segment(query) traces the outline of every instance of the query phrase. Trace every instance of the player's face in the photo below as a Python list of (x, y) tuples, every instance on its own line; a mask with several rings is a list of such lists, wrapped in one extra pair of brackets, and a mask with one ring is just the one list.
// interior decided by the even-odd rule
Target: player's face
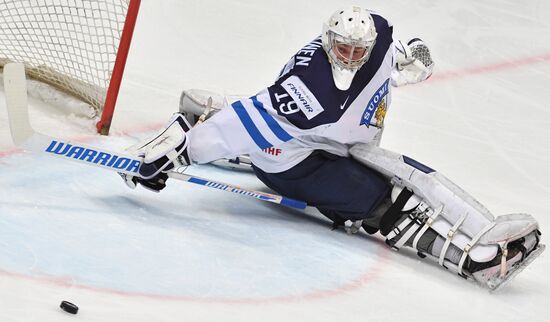
[(358, 61), (365, 57), (367, 49), (364, 47), (356, 47), (352, 45), (344, 43), (336, 43), (334, 46), (334, 50), (338, 59), (345, 63), (349, 63)]

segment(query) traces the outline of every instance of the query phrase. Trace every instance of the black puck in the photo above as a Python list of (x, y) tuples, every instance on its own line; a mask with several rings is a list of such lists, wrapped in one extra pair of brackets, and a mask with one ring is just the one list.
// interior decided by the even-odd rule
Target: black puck
[(66, 301), (62, 301), (60, 305), (60, 308), (64, 310), (66, 312), (73, 314), (77, 314), (78, 310), (78, 307), (74, 304), (70, 302)]

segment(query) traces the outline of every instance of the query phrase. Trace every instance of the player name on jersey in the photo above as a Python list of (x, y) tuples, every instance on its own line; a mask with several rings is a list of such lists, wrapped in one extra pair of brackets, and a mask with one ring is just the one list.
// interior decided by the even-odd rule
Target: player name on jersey
[(314, 55), (315, 51), (321, 47), (322, 45), (322, 41), (320, 37), (319, 37), (307, 45), (302, 48), (295, 56), (296, 60), (296, 65), (303, 66), (309, 66), (309, 62), (313, 59), (311, 57)]

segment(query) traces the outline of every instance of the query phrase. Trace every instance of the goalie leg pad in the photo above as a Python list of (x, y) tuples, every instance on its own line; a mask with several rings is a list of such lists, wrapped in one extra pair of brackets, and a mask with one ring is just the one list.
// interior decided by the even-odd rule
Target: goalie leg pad
[[(493, 223), (494, 217), (490, 212), (472, 197), (438, 172), (407, 157), (372, 145), (359, 144), (350, 149), (351, 155), (362, 164), (383, 174), (393, 183), (392, 197), (394, 201), (401, 191), (405, 187), (413, 192), (415, 197), (408, 201), (404, 210), (411, 209), (423, 201), (422, 206), (426, 212), (423, 216), (431, 219), (430, 227), (444, 236), (451, 235), (449, 242), (462, 249), (480, 232)], [(475, 247), (471, 250), (470, 255), (481, 261), (492, 259), (496, 254), (498, 248), (494, 245), (487, 245), (476, 243)]]
[(220, 94), (211, 91), (195, 89), (188, 89), (182, 91), (179, 104), (179, 112), (183, 114), (190, 125), (194, 126), (196, 124), (203, 122), (229, 104), (228, 98)]
[[(505, 283), (519, 272), (544, 250), (544, 245), (539, 244), (540, 233), (535, 220), (531, 216), (524, 214), (519, 214), (500, 216), (495, 219), (495, 223), (488, 226), (477, 235), (481, 237), (478, 242), (497, 247), (497, 252), (491, 259), (481, 262), (474, 261), (469, 255), (471, 247), (462, 249), (451, 243), (454, 235), (464, 220), (460, 220), (449, 229), (446, 236), (433, 229), (429, 223), (437, 219), (443, 208), (432, 212), (422, 200), (413, 210), (402, 210), (393, 215), (391, 211), (386, 212), (382, 218), (379, 231), (386, 236), (386, 243), (395, 250), (399, 250), (403, 246), (413, 247), (421, 257), (428, 257), (454, 272), (465, 277), (473, 279), (479, 283), (494, 290)], [(407, 200), (398, 200), (411, 196), (409, 200), (414, 198), (407, 189), (393, 188), (402, 191), (393, 205), (402, 204)], [(475, 245), (477, 237), (473, 237), (471, 244)], [(384, 221), (394, 226), (385, 227)], [(398, 218), (396, 222), (388, 217)]]
[[(511, 275), (520, 263), (540, 249), (537, 236), (538, 224), (534, 218), (526, 214), (516, 214), (501, 216), (494, 218), (491, 213), (478, 202), (436, 171), (404, 156), (380, 148), (373, 145), (355, 145), (350, 151), (351, 155), (360, 162), (384, 174), (395, 185), (392, 191), (393, 211), (386, 212), (380, 222), (380, 229), (387, 239), (387, 243), (395, 249), (405, 246), (409, 246), (438, 261), (440, 265), (450, 268), (458, 274), (470, 277), (490, 287), (497, 281)], [(472, 274), (480, 271), (478, 263), (496, 266), (496, 269), (484, 270), (483, 274)], [(433, 241), (426, 241), (426, 237), (433, 232), (437, 235)], [(429, 245), (429, 249), (420, 245)]]

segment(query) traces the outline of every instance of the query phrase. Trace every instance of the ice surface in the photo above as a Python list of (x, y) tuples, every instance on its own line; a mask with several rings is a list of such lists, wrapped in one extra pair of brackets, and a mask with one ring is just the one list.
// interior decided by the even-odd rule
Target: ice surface
[[(114, 173), (19, 151), (11, 145), (2, 90), (0, 99), (0, 321), (208, 321), (550, 321), (549, 259), (545, 253), (499, 293), (490, 293), (407, 252), (392, 253), (379, 238), (331, 231), (329, 223), (315, 211), (303, 212), (174, 181), (160, 194), (127, 189)], [(396, 38), (422, 37), (429, 45), (437, 65), (433, 78), (423, 84), (395, 89), (382, 146), (416, 158), (448, 176), (496, 214), (527, 211), (539, 219), (544, 239), (550, 223), (550, 90), (549, 1), (532, 1), (528, 5), (515, 1), (421, 1), (375, 1), (364, 3), (392, 20)], [(319, 33), (322, 21), (343, 3), (339, 1), (200, 1), (163, 0), (143, 2), (112, 128), (113, 137), (105, 138), (93, 135), (93, 124), (31, 99), (31, 123), (41, 132), (119, 149), (135, 142), (162, 124), (176, 108), (182, 88), (202, 88), (235, 95), (251, 95), (272, 81), (289, 56)], [(256, 189), (265, 189), (254, 177), (206, 166), (189, 169), (195, 174)], [(81, 307), (76, 318), (63, 312), (57, 306), (65, 298)]]

